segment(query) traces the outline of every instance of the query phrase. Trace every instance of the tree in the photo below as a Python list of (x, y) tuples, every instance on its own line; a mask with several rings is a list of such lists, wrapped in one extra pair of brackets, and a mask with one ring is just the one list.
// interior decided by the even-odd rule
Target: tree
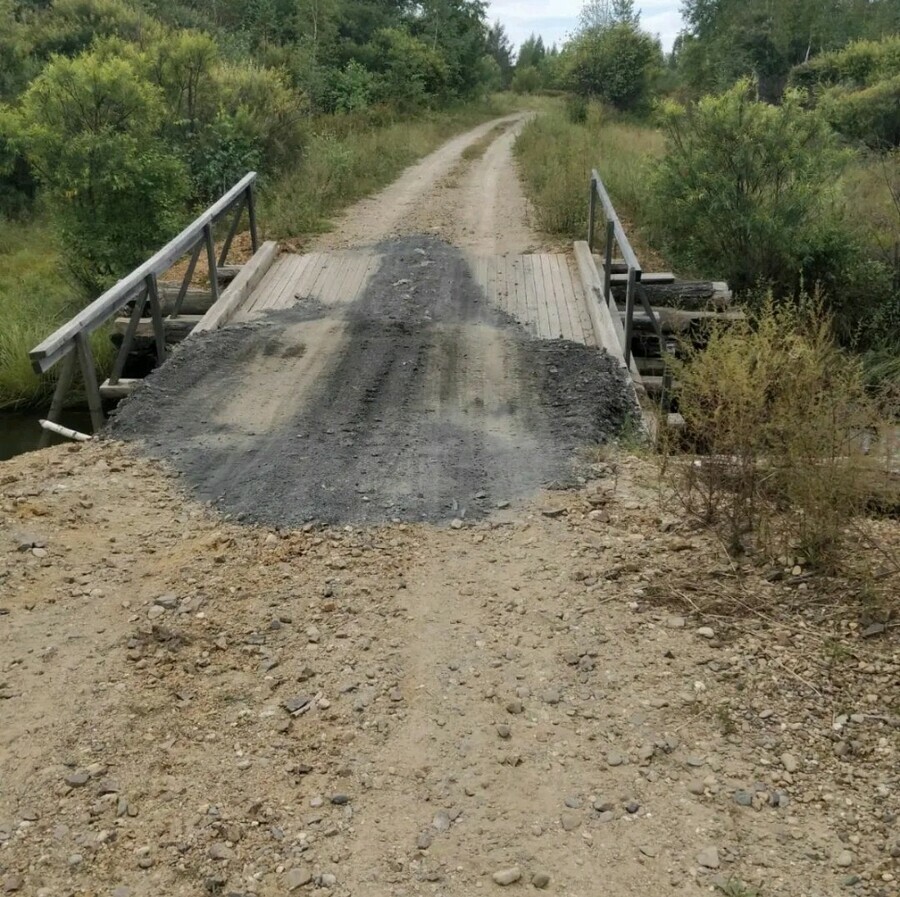
[(517, 68), (530, 68), (539, 69), (546, 55), (546, 49), (542, 37), (538, 35), (532, 34), (521, 46), (518, 55), (516, 65)]
[(758, 81), (761, 96), (775, 102), (781, 95), (791, 68), (821, 53), (838, 48), (855, 39), (888, 37), (900, 28), (900, 4), (895, 0), (780, 0), (776, 3), (766, 0), (683, 0), (682, 9), (688, 40), (682, 49), (682, 74), (686, 83), (698, 93), (709, 90), (721, 90), (733, 84), (736, 78), (750, 75)]
[(643, 108), (649, 100), (653, 81), (662, 64), (662, 51), (658, 40), (627, 22), (618, 22), (609, 26), (584, 30), (568, 44), (563, 55), (564, 78), (570, 88), (582, 96), (600, 98), (621, 110), (633, 110)]
[(123, 59), (99, 59), (88, 52), (74, 59), (55, 58), (30, 85), (16, 114), (9, 117), (15, 143), (24, 151), (50, 201), (67, 250), (67, 258), (77, 278), (95, 292), (141, 262), (151, 250), (175, 230), (188, 192), (185, 166), (156, 137), (165, 109), (161, 90), (142, 78), (131, 63)]
[(513, 70), (513, 47), (504, 27), (498, 19), (491, 27), (487, 36), (487, 52), (496, 62), (499, 69), (502, 89), (509, 87)]

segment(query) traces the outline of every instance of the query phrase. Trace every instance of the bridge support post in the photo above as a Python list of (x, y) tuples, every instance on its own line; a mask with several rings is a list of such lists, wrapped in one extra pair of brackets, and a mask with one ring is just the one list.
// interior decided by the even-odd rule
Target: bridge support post
[(637, 273), (635, 269), (630, 267), (628, 273), (628, 277), (626, 299), (626, 316), (624, 334), (624, 340), (625, 344), (623, 348), (626, 367), (630, 367), (632, 355), (632, 340), (633, 328), (634, 306), (637, 283)]
[(593, 252), (595, 233), (597, 195), (597, 186), (595, 180), (592, 175), (590, 186), (589, 213), (588, 234), (588, 246), (590, 251)]
[[(63, 409), (65, 397), (71, 387), (74, 378), (76, 355), (74, 350), (68, 353), (63, 360), (58, 379), (53, 395), (47, 419), (53, 423), (58, 423)], [(40, 449), (49, 445), (50, 431), (43, 430), (39, 443)]]
[(246, 201), (247, 206), (252, 248), (255, 255), (259, 248), (259, 242), (257, 224), (255, 201), (255, 194), (252, 182), (247, 188)]
[(95, 433), (103, 427), (105, 420), (93, 356), (89, 341), (89, 336), (82, 332), (75, 337), (76, 350), (78, 354), (93, 429)]
[(615, 239), (615, 222), (609, 221), (607, 225), (604, 265), (604, 299), (607, 306), (610, 305), (612, 277), (612, 265), (613, 251)]

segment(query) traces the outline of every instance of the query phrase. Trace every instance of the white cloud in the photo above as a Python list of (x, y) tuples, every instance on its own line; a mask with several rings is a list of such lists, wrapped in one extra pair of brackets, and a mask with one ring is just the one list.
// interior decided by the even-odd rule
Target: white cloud
[[(491, 21), (498, 19), (503, 23), (513, 43), (518, 46), (532, 33), (540, 34), (548, 45), (555, 43), (561, 44), (577, 25), (579, 14), (583, 4), (580, 0), (556, 0), (550, 5), (544, 0), (489, 0), (488, 16)], [(678, 0), (645, 0), (637, 4), (641, 9), (643, 26), (647, 31), (659, 35), (666, 50), (670, 50), (674, 40), (681, 28), (681, 19)]]

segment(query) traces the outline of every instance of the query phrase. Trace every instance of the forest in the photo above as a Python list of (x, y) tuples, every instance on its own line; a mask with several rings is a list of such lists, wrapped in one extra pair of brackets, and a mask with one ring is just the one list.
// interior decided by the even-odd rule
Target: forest
[(528, 103), (541, 109), (517, 146), (521, 173), (545, 231), (580, 235), (587, 172), (598, 165), (646, 249), (681, 273), (725, 278), (749, 302), (774, 289), (780, 297), (819, 294), (833, 312), (842, 342), (862, 354), (875, 381), (900, 377), (900, 0), (684, 0), (683, 29), (669, 53), (645, 27), (633, 0), (590, 0), (563, 45), (547, 45), (539, 34), (514, 47), (502, 22), (491, 23), (481, 0), (253, 0), (249, 3), (159, 0), (0, 0), (0, 253), (0, 408), (28, 404), (45, 395), (50, 384), (33, 377), (23, 350), (141, 260), (249, 169), (260, 171), (264, 226), (275, 239), (300, 238), (323, 228), (340, 207), (390, 181), (402, 168), (462, 128)]

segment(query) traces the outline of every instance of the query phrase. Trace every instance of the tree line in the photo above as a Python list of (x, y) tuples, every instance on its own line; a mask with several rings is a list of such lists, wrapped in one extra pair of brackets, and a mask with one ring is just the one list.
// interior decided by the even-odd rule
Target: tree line
[(177, 228), (192, 208), (208, 203), (251, 167), (271, 175), (288, 165), (300, 165), (317, 116), (333, 114), (381, 117), (446, 106), (499, 86), (501, 75), (489, 46), (489, 32), (482, 0), (56, 0), (0, 0), (0, 215), (27, 215), (39, 198), (50, 210), (77, 278), (92, 292), (116, 279)]

